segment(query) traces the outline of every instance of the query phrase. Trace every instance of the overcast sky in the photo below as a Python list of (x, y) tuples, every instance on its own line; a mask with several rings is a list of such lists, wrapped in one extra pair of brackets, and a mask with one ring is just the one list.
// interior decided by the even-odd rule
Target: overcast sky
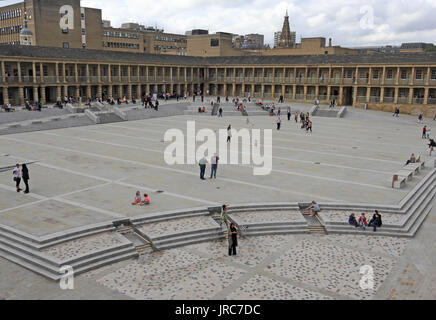
[[(103, 19), (111, 20), (112, 26), (119, 27), (122, 22), (134, 22), (162, 28), (167, 32), (184, 34), (188, 30), (196, 28), (207, 29), (211, 32), (224, 31), (238, 34), (259, 33), (265, 35), (265, 42), (272, 44), (274, 32), (281, 30), (286, 9), (289, 11), (291, 30), (297, 32), (297, 38), (320, 36), (333, 39), (333, 44), (345, 46), (361, 46), (391, 44), (396, 45), (405, 42), (436, 42), (436, 0), (306, 0), (302, 1), (292, 0), (285, 1), (275, 0), (114, 0), (82, 0), (82, 6), (98, 8), (103, 9)], [(6, 0), (0, 3), (10, 4), (21, 1)]]

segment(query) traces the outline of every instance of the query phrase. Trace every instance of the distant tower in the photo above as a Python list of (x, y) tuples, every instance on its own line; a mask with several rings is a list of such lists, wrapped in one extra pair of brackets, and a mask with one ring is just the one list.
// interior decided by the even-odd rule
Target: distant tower
[(24, 28), (21, 30), (20, 35), (20, 45), (33, 45), (33, 34), (31, 30), (29, 28), (28, 30), (27, 19), (27, 15), (26, 8), (25, 6), (24, 17)]
[(289, 20), (288, 11), (286, 11), (286, 15), (285, 17), (283, 26), (278, 47), (283, 48), (293, 48), (295, 43), (295, 41), (290, 30), (290, 25)]

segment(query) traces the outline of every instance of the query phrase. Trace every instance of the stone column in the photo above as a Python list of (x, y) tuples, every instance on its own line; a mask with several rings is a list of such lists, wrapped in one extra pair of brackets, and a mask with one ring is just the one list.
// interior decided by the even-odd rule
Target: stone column
[(386, 68), (385, 66), (383, 67), (382, 78), (381, 85), (383, 86), (385, 83), (386, 72)]
[(8, 91), (8, 87), (3, 87), (3, 99), (5, 104), (9, 104), (9, 98)]
[(127, 89), (127, 99), (130, 100), (132, 99), (132, 85), (130, 84), (128, 84)]
[(78, 80), (78, 64), (76, 63), (74, 65), (75, 77), (75, 81), (76, 83), (80, 82)]
[(34, 61), (32, 64), (33, 80), (34, 83), (37, 83), (36, 74), (36, 65)]
[[(45, 80), (44, 79), (43, 65), (44, 64), (40, 63), (40, 80), (42, 84)], [(44, 101), (43, 101), (44, 103), (46, 102)]]
[(90, 82), (89, 71), (89, 64), (86, 64), (86, 83), (89, 83)]
[(80, 91), (80, 86), (76, 86), (75, 89), (75, 95), (77, 99), (80, 97), (80, 99), (81, 97), (83, 102), (83, 99), (81, 96)]
[(264, 99), (264, 85), (262, 82), (261, 87), (261, 99)]
[(101, 98), (102, 100), (102, 90), (103, 92), (102, 87), (102, 85), (98, 85), (97, 88), (97, 98)]
[(368, 84), (371, 84), (372, 76), (372, 67), (369, 67), (369, 73)]
[(25, 104), (24, 97), (24, 88), (20, 86), (18, 89), (19, 103), (19, 105), (23, 105)]
[(381, 87), (380, 94), (380, 102), (381, 104), (384, 103), (384, 94), (385, 88), (383, 87)]
[(318, 99), (319, 97), (319, 87), (317, 84), (315, 87), (315, 98)]
[(112, 68), (110, 64), (108, 66), (108, 82), (111, 83), (112, 81)]
[(413, 88), (410, 88), (409, 91), (409, 104), (412, 104), (413, 102)]
[(57, 86), (56, 89), (56, 93), (57, 97), (56, 100), (58, 101), (62, 101), (60, 102), (64, 101), (62, 99), (62, 88), (61, 86)]
[(366, 98), (366, 102), (369, 103), (370, 101), (371, 91), (371, 87), (367, 87)]
[(2, 82), (5, 83), (6, 81), (5, 66), (5, 65), (4, 61), (1, 61), (1, 74)]
[(424, 99), (424, 103), (422, 104), (426, 105), (428, 104), (429, 92), (429, 88), (427, 87), (425, 88)]
[(18, 76), (18, 83), (21, 83), (22, 82), (21, 67), (21, 63), (19, 62), (17, 62)]
[(399, 66), (397, 69), (396, 79), (395, 83), (398, 87), (399, 84), (399, 81), (400, 77), (401, 69)]
[(342, 106), (343, 104), (343, 86), (341, 85), (339, 89), (339, 105)]
[(427, 69), (427, 78), (425, 83), (427, 86), (430, 85), (431, 72), (431, 68), (429, 66)]
[(69, 99), (68, 86), (66, 85), (64, 85), (64, 96), (67, 96)]
[(331, 86), (327, 86), (327, 93), (326, 100), (329, 101), (330, 101), (331, 93)]
[(131, 81), (131, 69), (130, 65), (127, 66), (127, 72), (128, 70), (127, 74), (129, 84)]
[(59, 64), (57, 61), (55, 64), (55, 69), (56, 83), (59, 83), (60, 82), (59, 75)]
[(292, 99), (295, 100), (296, 100), (296, 87), (297, 87), (295, 83), (293, 86)]
[(356, 106), (357, 102), (358, 87), (356, 86), (354, 86), (353, 89), (353, 106)]
[(44, 105), (46, 102), (46, 88), (45, 86), (41, 86), (40, 91), (41, 89), (41, 100)]
[(108, 93), (108, 98), (113, 98), (113, 89), (112, 85), (108, 85), (108, 90), (107, 95)]
[(416, 70), (415, 67), (412, 67), (411, 78), (410, 83), (409, 81), (409, 85), (414, 85), (415, 79)]
[(118, 80), (121, 84), (122, 82), (121, 76), (122, 72), (121, 72), (122, 70), (122, 66), (120, 65), (118, 65)]
[(396, 87), (394, 89), (394, 104), (397, 104), (398, 103), (399, 89), (400, 88)]
[(123, 88), (123, 86), (121, 85), (119, 85), (118, 88), (119, 97), (122, 98), (124, 97)]
[(34, 102), (39, 102), (38, 89), (38, 87), (34, 86), (33, 89), (33, 94)]
[(86, 94), (87, 98), (86, 96), (87, 100), (89, 98), (93, 98), (91, 97), (92, 93), (91, 90), (91, 86), (89, 85), (87, 85), (86, 90)]
[(303, 98), (305, 100), (307, 100), (307, 93), (308, 89), (306, 85), (304, 85)]
[[(137, 84), (137, 89), (136, 94), (138, 95), (134, 98), (138, 99), (136, 100), (141, 99), (142, 95), (143, 95), (141, 91), (141, 87), (142, 88), (140, 84), (138, 86)], [(139, 76), (139, 73), (138, 74)]]
[[(66, 65), (64, 62), (62, 65), (62, 80), (65, 84), (66, 80)], [(66, 95), (67, 97), (68, 95), (68, 91)]]

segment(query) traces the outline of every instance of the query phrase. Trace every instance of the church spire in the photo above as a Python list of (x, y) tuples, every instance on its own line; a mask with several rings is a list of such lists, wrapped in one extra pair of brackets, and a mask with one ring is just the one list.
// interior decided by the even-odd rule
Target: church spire
[(280, 39), (279, 44), (278, 46), (282, 48), (292, 48), (294, 44), (293, 43), (291, 35), (289, 19), (288, 12), (288, 10), (286, 10), (286, 15), (284, 19), (284, 22)]

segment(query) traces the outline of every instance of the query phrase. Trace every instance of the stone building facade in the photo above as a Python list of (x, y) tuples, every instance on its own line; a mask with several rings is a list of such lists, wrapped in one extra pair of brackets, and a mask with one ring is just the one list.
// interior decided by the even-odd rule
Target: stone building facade
[(69, 96), (97, 98), (138, 97), (148, 93), (176, 92), (180, 94), (209, 91), (211, 95), (247, 97), (276, 100), (282, 95), (287, 102), (312, 102), (318, 99), (322, 102), (336, 100), (337, 104), (362, 107), (366, 104), (371, 109), (391, 111), (398, 106), (402, 113), (422, 113), (433, 117), (436, 110), (436, 53), (425, 53), (370, 55), (263, 56), (203, 57), (174, 56), (72, 49), (0, 45), (0, 103), (22, 104), (27, 100), (32, 101), (55, 102), (65, 95)]

